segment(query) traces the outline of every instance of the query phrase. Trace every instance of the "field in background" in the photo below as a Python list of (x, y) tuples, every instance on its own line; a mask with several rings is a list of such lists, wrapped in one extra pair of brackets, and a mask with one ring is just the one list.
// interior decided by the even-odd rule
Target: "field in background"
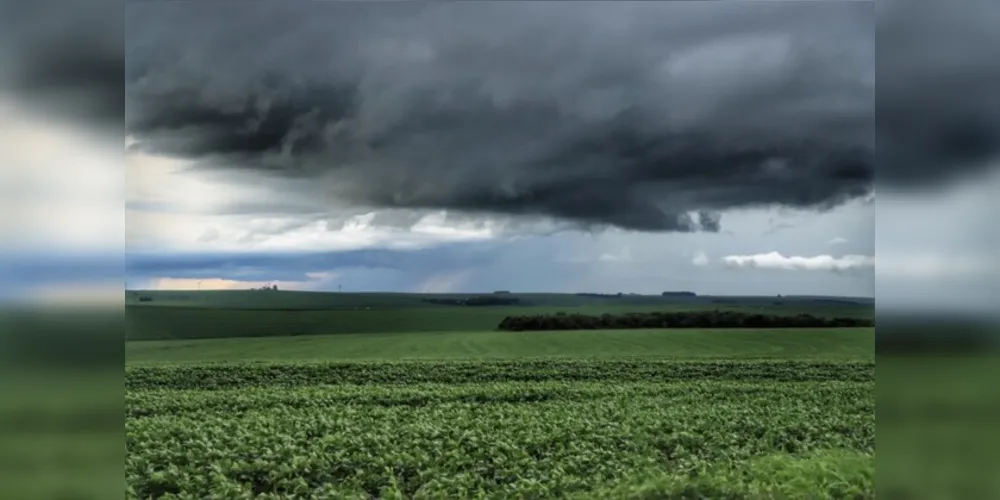
[[(818, 316), (874, 317), (874, 305), (864, 299), (842, 299), (799, 297), (692, 297), (632, 296), (597, 298), (568, 294), (519, 294), (501, 295), (521, 300), (518, 306), (445, 306), (429, 303), (425, 299), (462, 299), (472, 295), (440, 295), (372, 293), (337, 293), (245, 291), (165, 292), (136, 292), (126, 303), (126, 340), (152, 340), (337, 334), (342, 333), (385, 333), (451, 331), (492, 331), (506, 316), (569, 312), (593, 314), (682, 310), (731, 310), (769, 314), (810, 314)], [(151, 302), (135, 302), (140, 295), (152, 298)]]
[[(428, 294), (422, 293), (360, 292), (325, 292), (236, 290), (186, 291), (130, 290), (126, 293), (126, 305), (256, 309), (353, 309), (357, 308), (390, 309), (421, 307), (438, 307), (424, 299), (457, 299), (487, 296), (516, 299), (525, 306), (575, 307), (593, 305), (646, 305), (657, 306), (667, 304), (692, 305), (704, 304), (717, 305), (733, 304), (740, 305), (773, 305), (778, 302), (793, 306), (824, 307), (855, 306), (859, 305), (873, 307), (874, 301), (870, 298), (807, 296), (709, 296), (612, 294), (527, 293)], [(139, 303), (139, 297), (148, 297), (152, 301)]]
[[(614, 330), (509, 332), (494, 330), (505, 315), (565, 312), (609, 313), (728, 308), (774, 314), (874, 317), (871, 305), (802, 300), (781, 302), (769, 298), (726, 302), (654, 297), (595, 299), (564, 295), (536, 295), (530, 305), (490, 307), (432, 305), (417, 296), (267, 292), (206, 292), (201, 303), (154, 299), (153, 304), (127, 306), (127, 337), (158, 340), (126, 341), (125, 380), (126, 498), (188, 497), (265, 498), (730, 498), (875, 498), (875, 328)], [(258, 294), (237, 310), (239, 296)]]
[(874, 359), (875, 328), (801, 329), (660, 330), (551, 331), (547, 332), (429, 332), (373, 333), (290, 337), (242, 338), (130, 342), (126, 344), (126, 358), (129, 363), (172, 362), (213, 362), (255, 360), (381, 360), (385, 361), (415, 359), (513, 359), (539, 357), (585, 358), (620, 358), (637, 357), (671, 359)]

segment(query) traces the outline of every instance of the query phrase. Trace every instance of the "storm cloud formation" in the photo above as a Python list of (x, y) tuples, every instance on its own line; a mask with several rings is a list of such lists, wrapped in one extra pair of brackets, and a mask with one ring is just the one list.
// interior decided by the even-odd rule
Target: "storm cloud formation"
[(124, 73), (124, 17), (120, 4), (112, 0), (42, 0), (27, 2), (12, 0), (0, 0), (0, 93), (11, 94), (33, 107), (91, 126), (120, 129), (125, 113), (122, 78)]
[(955, 2), (940, 2), (928, 0), (891, 0), (879, 3), (878, 22), (878, 58), (880, 91), (877, 104), (879, 144), (878, 181), (893, 185), (917, 185), (943, 170), (976, 169), (1000, 154), (1000, 63), (995, 56), (995, 49), (1000, 43), (1000, 4), (992, 0), (962, 0)]
[[(936, 182), (954, 160), (982, 159), (995, 153), (1000, 137), (992, 108), (974, 107), (959, 74), (940, 92), (921, 92), (938, 69), (919, 57), (906, 66), (907, 76), (887, 79), (891, 98), (875, 100), (875, 32), (878, 21), (874, 2), (507, 3), (411, 4), (386, 3), (168, 2), (126, 6), (126, 131), (137, 150), (193, 160), (204, 168), (310, 179), (337, 203), (392, 209), (444, 209), (468, 213), (542, 217), (588, 226), (609, 226), (648, 231), (718, 231), (725, 210), (773, 205), (824, 209), (871, 193), (877, 175), (892, 182)], [(894, 16), (891, 39), (905, 41), (933, 18)], [(875, 155), (876, 111), (887, 114), (887, 144)], [(987, 79), (975, 62), (988, 63), (986, 46), (966, 56), (966, 72)]]

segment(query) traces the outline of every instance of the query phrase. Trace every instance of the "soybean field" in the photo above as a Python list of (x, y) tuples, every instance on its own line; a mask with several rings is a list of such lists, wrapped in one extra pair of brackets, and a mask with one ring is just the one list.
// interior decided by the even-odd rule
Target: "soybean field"
[(126, 341), (125, 394), (126, 498), (386, 498), (505, 498), (646, 499), (875, 498), (875, 381), (874, 328), (660, 329), (516, 332), (481, 330), (357, 332), (328, 335)]
[(249, 364), (245, 365), (129, 368), (126, 374), (126, 472), (128, 497), (255, 498), (868, 498), (874, 491), (875, 402), (873, 362), (666, 362), (640, 361), (553, 361)]

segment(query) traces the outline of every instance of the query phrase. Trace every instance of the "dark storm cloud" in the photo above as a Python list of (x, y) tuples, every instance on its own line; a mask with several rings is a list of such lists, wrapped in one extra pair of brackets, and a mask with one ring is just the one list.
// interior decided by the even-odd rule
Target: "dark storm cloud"
[[(540, 216), (587, 226), (609, 225), (648, 231), (719, 230), (719, 213), (734, 208), (775, 205), (824, 209), (870, 194), (876, 175), (888, 182), (937, 182), (955, 160), (989, 158), (999, 145), (996, 108), (976, 105), (997, 82), (989, 54), (988, 31), (966, 43), (934, 45), (935, 35), (964, 39), (957, 23), (939, 22), (917, 1), (910, 11), (879, 11), (880, 58), (903, 60), (884, 71), (886, 88), (875, 100), (875, 4), (858, 2), (496, 3), (427, 4), (347, 3), (169, 3), (127, 6), (126, 83), (128, 131), (142, 150), (196, 160), (206, 167), (310, 179), (325, 191), (324, 199), (362, 206), (397, 209), (448, 209), (469, 213)], [(930, 44), (943, 54), (937, 58), (922, 50), (905, 50), (913, 43)], [(877, 132), (885, 139), (875, 157), (876, 109), (883, 117)], [(955, 72), (940, 76), (941, 64)], [(946, 57), (960, 53), (962, 64)], [(949, 13), (954, 21), (970, 15)]]
[(13, 94), (33, 107), (90, 125), (97, 123), (104, 127), (120, 127), (125, 114), (124, 83), (124, 17), (121, 4), (110, 0), (43, 0), (27, 2), (12, 0), (0, 0), (0, 92)]
[(962, 163), (982, 163), (995, 159), (1000, 149), (1000, 67), (995, 52), (1000, 43), (1000, 3), (990, 0), (962, 0), (955, 2), (940, 2), (924, 0), (898, 1), (881, 2), (879, 10), (879, 40), (878, 61), (881, 87), (878, 102), (880, 160), (878, 180), (890, 185), (919, 183), (943, 168), (958, 167)]

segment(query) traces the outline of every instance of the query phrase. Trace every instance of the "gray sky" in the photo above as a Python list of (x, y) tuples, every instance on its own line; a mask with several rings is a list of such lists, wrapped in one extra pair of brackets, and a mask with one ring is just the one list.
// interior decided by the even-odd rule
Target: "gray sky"
[[(157, 287), (238, 286), (278, 280), (288, 288), (333, 288), (465, 291), (484, 289), (655, 292), (674, 288), (721, 294), (790, 293), (873, 295), (875, 287), (876, 207), (939, 206), (920, 221), (923, 230), (946, 234), (957, 220), (983, 220), (981, 205), (931, 201), (931, 192), (990, 175), (1000, 137), (997, 66), (992, 60), (996, 7), (972, 0), (953, 10), (928, 2), (771, 2), (483, 2), (452, 4), (235, 2), (139, 2), (126, 4), (124, 107), (88, 68), (114, 67), (114, 33), (30, 61), (3, 50), (9, 94), (44, 103), (76, 87), (78, 99), (59, 101), (68, 121), (102, 126), (124, 109), (129, 281)], [(965, 183), (960, 199), (975, 199), (984, 182)], [(15, 34), (20, 45), (36, 43), (35, 28)], [(884, 90), (875, 94), (876, 61)], [(900, 207), (900, 227), (911, 220)]]

